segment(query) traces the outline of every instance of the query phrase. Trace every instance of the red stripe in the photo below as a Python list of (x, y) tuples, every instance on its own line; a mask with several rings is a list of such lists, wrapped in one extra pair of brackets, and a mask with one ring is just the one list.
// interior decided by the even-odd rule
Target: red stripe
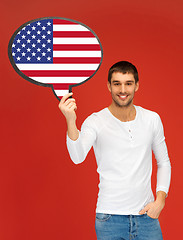
[(80, 70), (49, 70), (41, 70), (33, 71), (26, 70), (22, 71), (26, 76), (31, 77), (81, 77), (88, 77), (92, 75), (95, 71), (93, 70), (84, 71)]
[(53, 19), (53, 24), (77, 24), (79, 23), (72, 22), (67, 20), (59, 19)]
[(58, 37), (76, 37), (76, 38), (80, 37), (84, 37), (88, 38), (88, 37), (92, 38), (91, 37), (95, 38), (95, 36), (89, 31), (54, 31), (53, 33), (53, 37), (57, 38)]
[(99, 44), (54, 44), (53, 46), (53, 50), (55, 51), (59, 51), (59, 50), (61, 51), (66, 50), (66, 51), (70, 50), (71, 51), (76, 50), (80, 51), (85, 50), (87, 51), (98, 50), (100, 51), (101, 49)]
[(61, 57), (54, 57), (53, 59), (53, 63), (74, 63), (72, 64), (77, 63), (87, 63), (85, 64), (93, 63), (97, 63), (99, 64), (101, 60), (101, 57), (72, 57), (74, 58), (68, 57), (63, 58)]
[(67, 84), (63, 83), (64, 84), (60, 83), (56, 83), (58, 84), (53, 84), (52, 83), (54, 90), (68, 90), (70, 85), (73, 85), (77, 83), (71, 83)]

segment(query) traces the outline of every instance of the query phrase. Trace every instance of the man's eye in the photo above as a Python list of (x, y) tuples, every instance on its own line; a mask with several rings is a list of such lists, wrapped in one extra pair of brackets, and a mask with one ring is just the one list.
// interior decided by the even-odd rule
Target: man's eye
[(127, 83), (127, 85), (133, 85), (131, 83)]

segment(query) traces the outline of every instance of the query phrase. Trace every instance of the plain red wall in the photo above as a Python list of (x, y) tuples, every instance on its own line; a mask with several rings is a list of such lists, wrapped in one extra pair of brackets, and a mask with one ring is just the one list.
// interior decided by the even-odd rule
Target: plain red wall
[[(86, 1), (82, 0), (58, 1), (18, 1), (2, 1), (1, 6), (1, 52), (0, 56), (1, 66), (0, 111), (1, 115), (0, 188), (0, 240), (48, 240), (52, 239), (56, 240), (65, 239), (94, 240), (96, 237), (94, 225), (96, 204), (98, 191), (98, 176), (93, 149), (82, 164), (76, 165), (70, 160), (66, 147), (66, 122), (58, 107), (58, 101), (50, 88), (35, 85), (21, 78), (14, 70), (9, 61), (7, 51), (8, 43), (12, 35), (17, 28), (27, 21), (41, 17), (55, 16), (73, 19), (81, 22), (93, 29), (98, 36), (102, 44), (104, 52), (103, 62), (97, 74), (89, 81), (73, 90), (78, 107), (77, 114), (77, 123), (79, 130), (85, 118), (94, 111), (98, 111), (112, 103), (107, 87), (107, 71), (112, 64), (120, 60), (129, 60), (137, 66), (140, 78), (140, 89), (136, 94), (134, 104), (155, 111), (160, 114), (164, 126), (167, 145), (172, 167), (172, 178), (169, 193), (165, 206), (159, 218), (165, 240), (180, 239), (182, 224), (181, 214), (182, 210), (182, 153), (181, 149), (182, 133), (182, 85), (183, 15), (183, 2), (178, 0), (162, 0), (140, 1), (134, 0), (126, 1), (122, 0), (110, 1), (98, 0)], [(153, 174), (152, 181), (154, 192), (156, 183), (156, 162), (153, 157)]]

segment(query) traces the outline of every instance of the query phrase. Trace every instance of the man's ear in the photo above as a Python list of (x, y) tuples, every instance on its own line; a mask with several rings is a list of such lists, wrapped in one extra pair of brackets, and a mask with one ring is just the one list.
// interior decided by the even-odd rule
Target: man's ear
[(135, 88), (135, 92), (138, 91), (139, 87), (139, 81), (134, 85), (136, 85)]
[(107, 86), (109, 91), (111, 92), (111, 83), (110, 85), (109, 81), (107, 81)]

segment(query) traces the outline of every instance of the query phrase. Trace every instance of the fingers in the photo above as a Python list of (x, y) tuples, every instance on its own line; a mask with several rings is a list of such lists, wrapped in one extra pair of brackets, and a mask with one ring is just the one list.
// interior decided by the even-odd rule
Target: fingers
[(70, 108), (71, 112), (73, 110), (77, 110), (77, 108), (76, 104), (75, 104), (71, 106)]
[(75, 99), (71, 98), (68, 97), (70, 96), (74, 93), (67, 93), (69, 94), (65, 94), (62, 98), (58, 105), (58, 106), (60, 109), (63, 108), (63, 107), (68, 105), (68, 103), (73, 102), (75, 102)]
[(62, 98), (60, 102), (62, 103), (66, 102), (65, 101), (68, 97), (72, 96), (73, 93), (71, 92), (72, 93), (65, 94)]
[(139, 214), (144, 214), (146, 212), (143, 208), (140, 212), (139, 210)]
[(149, 211), (149, 205), (147, 204), (143, 209), (139, 211), (139, 214), (144, 214), (148, 209)]
[(76, 103), (72, 102), (71, 102), (67, 104), (67, 108), (71, 109), (73, 106), (76, 107)]
[(65, 117), (67, 121), (72, 121), (73, 123), (76, 119), (76, 114), (75, 112), (77, 108), (75, 101), (76, 100), (72, 98), (68, 98), (74, 93), (69, 93), (65, 95), (64, 95), (59, 103), (59, 105), (58, 106), (61, 111)]
[(70, 102), (75, 102), (75, 99), (74, 98), (70, 98), (66, 100), (64, 104), (65, 105), (67, 106)]

